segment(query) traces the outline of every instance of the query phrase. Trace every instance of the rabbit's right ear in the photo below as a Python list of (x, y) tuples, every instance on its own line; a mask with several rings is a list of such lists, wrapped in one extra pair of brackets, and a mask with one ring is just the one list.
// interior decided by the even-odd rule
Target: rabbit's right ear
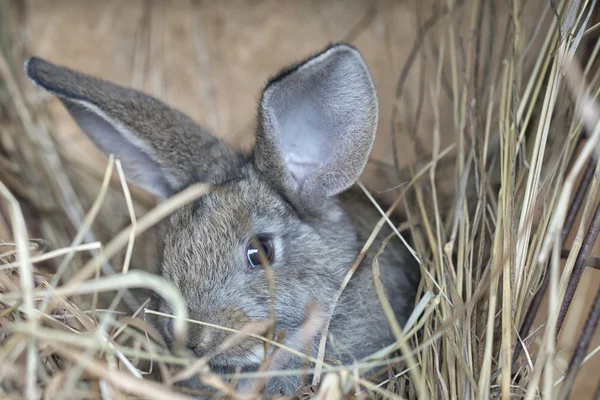
[(59, 98), (79, 125), (105, 154), (113, 154), (121, 160), (126, 176), (139, 186), (160, 197), (167, 197), (195, 182), (217, 183), (241, 162), (241, 157), (221, 141), (205, 132), (187, 116), (148, 95), (56, 65), (38, 58), (32, 58), (25, 62), (25, 74), (37, 86), (46, 90)]
[(326, 199), (347, 189), (358, 179), (364, 168), (373, 144), (377, 127), (378, 109), (376, 90), (368, 69), (358, 50), (349, 45), (337, 44), (296, 66), (283, 72), (269, 83), (263, 93), (259, 109), (259, 124), (253, 158), (254, 165), (272, 185), (300, 210), (317, 213)]

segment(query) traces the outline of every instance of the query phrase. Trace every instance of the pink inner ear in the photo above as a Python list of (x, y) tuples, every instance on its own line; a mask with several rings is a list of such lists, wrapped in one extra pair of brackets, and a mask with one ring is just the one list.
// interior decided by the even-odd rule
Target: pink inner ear
[[(294, 182), (276, 182), (284, 186), (293, 185), (292, 191), (302, 190), (303, 202), (318, 202), (339, 193), (353, 184), (362, 172), (375, 137), (378, 111), (376, 93), (366, 65), (357, 51), (346, 46), (336, 46), (309, 60), (291, 72), (274, 81), (265, 89), (261, 102), (263, 130), (270, 139), (280, 157), (278, 162), (283, 161), (283, 167)], [(265, 159), (265, 165), (268, 169), (271, 160)], [(282, 179), (278, 173), (276, 179)]]
[(302, 161), (298, 155), (294, 153), (291, 154), (287, 153), (284, 161), (294, 181), (295, 181), (297, 186), (296, 189), (300, 189), (302, 186), (308, 174), (321, 166), (320, 163), (314, 162), (310, 160)]
[(281, 146), (280, 150), (287, 168), (297, 185), (297, 188), (301, 188), (308, 175), (324, 165), (330, 156), (331, 143), (337, 140), (337, 132), (331, 128), (329, 123), (323, 114), (324, 110), (319, 108), (316, 100), (311, 101), (314, 97), (300, 91), (296, 94), (300, 97), (291, 103), (280, 102), (276, 113), (279, 127), (279, 138)]
[(117, 159), (121, 160), (127, 179), (131, 179), (139, 186), (161, 198), (165, 198), (173, 194), (177, 182), (175, 177), (164, 171), (160, 164), (150, 156), (151, 152), (148, 145), (138, 138), (122, 124), (112, 120), (96, 106), (88, 102), (80, 101), (70, 101), (63, 98), (63, 102), (73, 118), (88, 135), (100, 150), (107, 154), (113, 153)]

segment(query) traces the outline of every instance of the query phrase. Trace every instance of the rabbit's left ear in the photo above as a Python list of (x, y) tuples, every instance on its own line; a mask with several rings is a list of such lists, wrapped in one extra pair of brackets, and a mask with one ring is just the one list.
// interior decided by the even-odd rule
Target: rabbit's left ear
[(141, 187), (162, 198), (168, 197), (193, 183), (200, 182), (217, 183), (228, 178), (244, 160), (222, 141), (210, 135), (183, 113), (150, 96), (135, 90), (117, 85), (34, 57), (26, 62), (24, 68), (27, 77), (36, 85), (46, 90), (60, 99), (73, 118), (101, 151), (107, 155), (112, 153), (121, 160), (127, 177)]
[(364, 169), (375, 138), (378, 116), (378, 105), (375, 87), (364, 60), (356, 49), (348, 45), (338, 43), (295, 67), (283, 72), (268, 84), (262, 95), (259, 110), (259, 124), (253, 158), (255, 166), (269, 182), (297, 207), (306, 211), (317, 211), (326, 199), (345, 190), (355, 183)]

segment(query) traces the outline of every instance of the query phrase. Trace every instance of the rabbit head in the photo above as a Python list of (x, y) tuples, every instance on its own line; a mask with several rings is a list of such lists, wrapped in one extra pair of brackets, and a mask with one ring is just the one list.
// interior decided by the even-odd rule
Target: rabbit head
[[(337, 196), (355, 183), (365, 166), (374, 141), (378, 117), (377, 95), (371, 76), (359, 52), (349, 45), (337, 44), (284, 71), (268, 82), (260, 98), (255, 146), (250, 154), (240, 154), (199, 127), (188, 117), (150, 96), (35, 58), (26, 61), (25, 72), (31, 81), (59, 98), (82, 129), (105, 154), (112, 153), (122, 161), (128, 180), (164, 199), (197, 182), (213, 183), (218, 189), (172, 213), (163, 228), (161, 275), (178, 287), (187, 301), (191, 318), (237, 330), (250, 321), (269, 320), (273, 303), (277, 331), (286, 330), (286, 344), (302, 349), (307, 309), (316, 303), (324, 316), (362, 244), (349, 212), (342, 207)], [(215, 365), (254, 366), (260, 361), (262, 348), (259, 342), (248, 339), (232, 347), (212, 360)], [(188, 347), (199, 355), (206, 354), (231, 333), (194, 323), (190, 328)], [(163, 330), (167, 339), (172, 335), (166, 322)]]

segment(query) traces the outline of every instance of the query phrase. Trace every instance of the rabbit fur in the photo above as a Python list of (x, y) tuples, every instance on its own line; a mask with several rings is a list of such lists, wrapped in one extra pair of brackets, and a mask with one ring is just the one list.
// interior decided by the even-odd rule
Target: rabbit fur
[[(331, 45), (311, 57), (282, 71), (267, 83), (259, 102), (255, 146), (249, 154), (238, 153), (221, 140), (210, 135), (187, 116), (148, 95), (32, 57), (25, 63), (25, 73), (33, 83), (58, 97), (82, 129), (105, 154), (113, 153), (120, 159), (129, 180), (163, 199), (197, 182), (210, 183), (220, 188), (174, 212), (162, 225), (161, 275), (179, 289), (188, 303), (190, 318), (239, 330), (250, 321), (269, 320), (273, 293), (276, 332), (285, 331), (284, 345), (316, 357), (323, 324), (330, 318), (325, 358), (349, 364), (395, 342), (374, 287), (372, 267), (374, 256), (391, 230), (383, 229), (332, 310), (332, 299), (381, 216), (362, 191), (354, 186), (365, 166), (375, 138), (378, 116), (377, 90), (359, 50), (344, 43)], [(398, 238), (394, 237), (378, 259), (385, 291), (401, 326), (412, 311), (420, 275), (418, 265)], [(256, 370), (264, 357), (262, 342), (251, 338), (235, 344), (211, 359), (211, 366), (216, 372), (238, 368), (245, 371)], [(191, 323), (187, 347), (200, 357), (215, 349), (231, 333)], [(247, 258), (248, 243), (260, 237), (272, 244), (273, 255), (269, 265), (275, 290), (271, 292), (266, 268), (252, 267)], [(301, 375), (268, 378), (265, 389), (268, 394), (293, 394), (303, 381)], [(304, 360), (280, 348), (269, 365), (273, 369), (295, 369), (304, 366)], [(172, 325), (167, 320), (158, 322), (167, 342), (173, 343)], [(196, 377), (186, 384), (202, 388)], [(159, 303), (160, 310), (170, 312), (168, 304)], [(313, 312), (307, 324), (308, 309)], [(243, 380), (240, 388), (250, 384)]]

